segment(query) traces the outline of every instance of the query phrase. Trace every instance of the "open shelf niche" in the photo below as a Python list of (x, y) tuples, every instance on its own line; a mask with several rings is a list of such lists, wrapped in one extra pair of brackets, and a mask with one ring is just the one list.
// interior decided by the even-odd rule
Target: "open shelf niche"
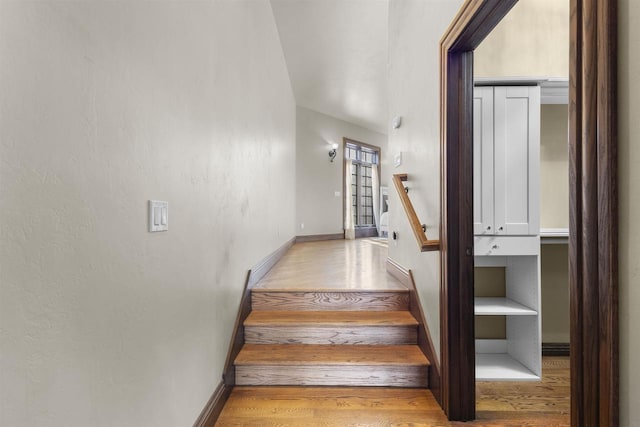
[(475, 297), (475, 316), (504, 316), (506, 325), (506, 337), (502, 339), (476, 339), (476, 379), (482, 381), (514, 381), (539, 380), (541, 375), (541, 328), (540, 305), (540, 257), (536, 255), (491, 257), (476, 256), (475, 261), (476, 267), (504, 267), (505, 275), (505, 295), (501, 297)]

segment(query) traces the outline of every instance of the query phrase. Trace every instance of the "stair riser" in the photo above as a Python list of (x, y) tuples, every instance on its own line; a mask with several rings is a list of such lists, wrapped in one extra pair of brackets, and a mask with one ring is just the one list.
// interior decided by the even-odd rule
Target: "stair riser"
[(399, 367), (395, 366), (325, 366), (321, 365), (309, 366), (236, 366), (236, 385), (274, 385), (315, 386), (373, 386), (396, 387), (428, 387), (428, 367), (422, 366)]
[(401, 311), (409, 309), (409, 296), (407, 292), (279, 292), (259, 291), (253, 290), (252, 295), (252, 310), (265, 310), (274, 311), (281, 310), (304, 311), (320, 311), (324, 310), (337, 311)]
[(417, 327), (413, 326), (355, 327), (351, 326), (311, 327), (281, 326), (245, 327), (245, 342), (252, 344), (353, 344), (359, 345), (411, 345), (417, 343)]

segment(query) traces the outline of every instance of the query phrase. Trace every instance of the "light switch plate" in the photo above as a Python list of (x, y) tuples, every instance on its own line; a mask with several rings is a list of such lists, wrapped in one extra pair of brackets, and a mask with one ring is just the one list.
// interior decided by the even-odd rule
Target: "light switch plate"
[(149, 232), (168, 231), (168, 202), (166, 201), (149, 200), (148, 207), (149, 205)]

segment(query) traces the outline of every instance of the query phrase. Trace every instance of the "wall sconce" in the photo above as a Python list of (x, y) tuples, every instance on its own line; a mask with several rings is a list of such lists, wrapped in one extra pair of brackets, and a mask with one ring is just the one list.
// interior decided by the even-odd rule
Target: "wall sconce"
[(333, 162), (337, 154), (337, 152), (338, 144), (335, 144), (335, 143), (331, 145), (331, 149), (329, 152), (330, 162)]

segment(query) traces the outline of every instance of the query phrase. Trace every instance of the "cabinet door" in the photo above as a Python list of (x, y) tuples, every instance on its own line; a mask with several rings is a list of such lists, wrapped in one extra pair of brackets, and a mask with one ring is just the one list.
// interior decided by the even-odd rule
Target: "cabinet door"
[(493, 87), (475, 87), (474, 91), (473, 114), (473, 149), (474, 187), (473, 191), (474, 197), (474, 235), (494, 234), (494, 178), (493, 174), (494, 138)]
[(494, 194), (495, 206), (494, 219), (495, 233), (501, 235), (539, 235), (539, 157), (540, 111), (540, 92), (537, 86), (507, 86), (494, 88)]

